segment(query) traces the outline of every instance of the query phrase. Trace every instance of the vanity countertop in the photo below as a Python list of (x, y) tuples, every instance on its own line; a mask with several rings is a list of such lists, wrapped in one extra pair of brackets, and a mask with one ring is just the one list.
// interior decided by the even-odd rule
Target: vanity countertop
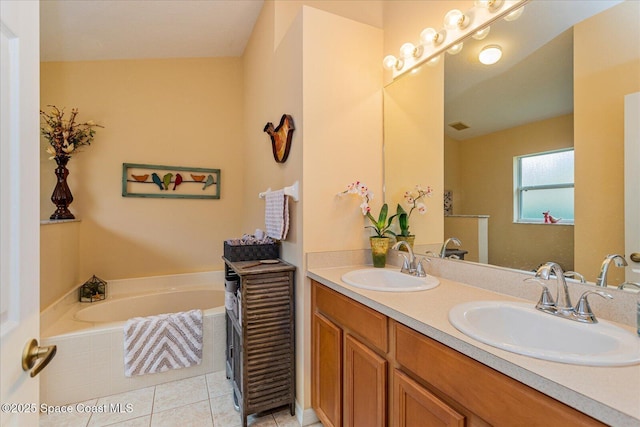
[[(322, 268), (310, 268), (307, 273), (308, 277), (383, 314), (480, 362), (605, 423), (614, 426), (640, 426), (640, 365), (616, 367), (599, 367), (574, 365), (545, 361), (509, 352), (478, 342), (460, 332), (448, 322), (448, 311), (457, 304), (474, 301), (493, 301), (497, 300), (521, 302), (525, 300), (439, 277), (440, 285), (432, 290), (416, 292), (384, 292), (361, 289), (348, 285), (341, 280), (342, 274), (355, 269), (371, 266), (357, 266)], [(615, 324), (634, 333), (635, 329), (625, 325)]]

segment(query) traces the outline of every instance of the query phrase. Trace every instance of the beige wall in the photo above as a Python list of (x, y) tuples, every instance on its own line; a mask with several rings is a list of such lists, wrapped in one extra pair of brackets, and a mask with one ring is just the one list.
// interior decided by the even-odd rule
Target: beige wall
[[(575, 112), (576, 182), (575, 203), (576, 213), (575, 240), (575, 269), (594, 280), (606, 254), (624, 253), (624, 190), (623, 149), (624, 95), (640, 91), (640, 27), (637, 20), (640, 15), (640, 1), (627, 1), (575, 26), (574, 31), (574, 90)], [(624, 269), (612, 268), (610, 272), (610, 283), (621, 283), (624, 279)]]
[(40, 309), (43, 310), (88, 278), (80, 279), (78, 270), (79, 248), (79, 236), (80, 222), (75, 221), (55, 224), (48, 223), (40, 226), (40, 269), (41, 275), (40, 298)]
[(447, 145), (452, 145), (452, 151), (459, 156), (446, 159), (445, 169), (450, 175), (452, 170), (456, 170), (457, 186), (449, 186), (449, 182), (445, 182), (445, 189), (453, 191), (453, 213), (457, 215), (489, 215), (489, 263), (524, 270), (531, 270), (550, 260), (557, 262), (566, 270), (573, 270), (573, 226), (513, 223), (513, 157), (523, 155), (573, 146), (573, 115), (564, 115), (559, 117), (516, 127), (484, 136), (461, 141), (447, 140)]
[[(244, 56), (244, 125), (245, 144), (242, 229), (249, 230), (263, 226), (264, 201), (257, 198), (257, 194), (269, 187), (276, 189), (300, 180), (301, 196), (299, 203), (290, 203), (291, 227), (289, 236), (283, 244), (283, 258), (296, 265), (297, 400), (305, 409), (310, 407), (310, 297), (305, 276), (305, 252), (368, 247), (363, 218), (353, 200), (339, 199), (334, 195), (355, 179), (366, 180), (381, 200), (382, 172), (382, 130), (381, 72), (379, 61), (381, 57), (382, 31), (371, 26), (298, 4), (292, 18), (292, 2), (275, 2), (267, 1), (255, 26)], [(274, 163), (267, 135), (261, 131), (267, 121), (277, 122), (283, 113), (292, 114), (296, 126), (289, 158), (285, 164)], [(290, 26), (283, 28), (283, 22), (290, 22)]]
[(444, 234), (443, 201), (444, 182), (443, 143), (443, 115), (444, 89), (442, 84), (444, 67), (442, 63), (434, 67), (422, 66), (417, 73), (412, 73), (387, 86), (384, 91), (384, 117), (385, 121), (384, 138), (385, 199), (388, 203), (391, 212), (395, 213), (399, 202), (406, 210), (407, 206), (403, 198), (405, 191), (411, 191), (415, 194), (415, 185), (429, 186), (433, 187), (433, 195), (424, 199), (428, 212), (422, 216), (415, 210), (410, 218), (410, 232), (416, 236), (415, 244), (442, 243)]
[[(49, 104), (79, 108), (82, 120), (92, 119), (106, 127), (98, 130), (94, 143), (69, 161), (69, 183), (75, 199), (70, 208), (80, 220), (79, 252), (76, 262), (80, 281), (95, 274), (105, 279), (113, 279), (221, 269), (222, 240), (241, 234), (240, 217), (243, 174), (242, 113), (242, 61), (238, 58), (184, 59), (49, 63), (41, 63), (41, 106)], [(162, 165), (221, 168), (221, 200), (203, 200), (125, 198), (121, 196), (122, 166), (124, 162)], [(47, 217), (53, 211), (49, 196), (53, 188), (53, 163), (47, 160), (42, 172), (42, 216)], [(55, 242), (46, 242), (47, 237), (55, 238), (58, 233), (46, 233), (42, 246), (56, 246)], [(44, 268), (40, 277), (48, 277)]]

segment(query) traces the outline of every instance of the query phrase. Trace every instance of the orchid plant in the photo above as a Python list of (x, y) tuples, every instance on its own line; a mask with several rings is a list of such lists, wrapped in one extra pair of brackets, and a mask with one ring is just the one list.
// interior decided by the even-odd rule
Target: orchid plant
[(373, 199), (374, 195), (365, 184), (359, 181), (357, 181), (348, 185), (346, 190), (338, 194), (338, 196), (342, 196), (346, 194), (356, 194), (361, 198), (362, 202), (360, 206), (363, 215), (368, 218), (372, 225), (365, 226), (365, 228), (370, 228), (374, 230), (376, 237), (387, 237), (384, 235), (396, 235), (390, 230), (393, 220), (396, 216), (395, 214), (388, 218), (388, 206), (385, 202), (381, 209), (377, 219), (371, 214), (371, 209), (369, 202)]
[(86, 145), (90, 145), (95, 135), (95, 127), (103, 127), (90, 120), (86, 122), (76, 122), (76, 117), (78, 113), (78, 108), (73, 108), (68, 118), (65, 118), (65, 110), (49, 104), (50, 111), (46, 112), (41, 110), (40, 115), (43, 122), (41, 129), (41, 133), (49, 143), (46, 152), (51, 155), (50, 159), (60, 156), (66, 156), (68, 157), (80, 147)]
[(424, 215), (427, 210), (426, 205), (421, 201), (425, 197), (432, 197), (433, 189), (429, 186), (424, 188), (416, 184), (415, 189), (416, 193), (407, 190), (404, 194), (405, 201), (409, 207), (409, 211), (408, 212), (398, 203), (396, 215), (398, 218), (398, 224), (401, 232), (398, 235), (406, 237), (406, 236), (410, 236), (409, 227), (409, 219), (414, 210), (417, 210), (419, 214)]

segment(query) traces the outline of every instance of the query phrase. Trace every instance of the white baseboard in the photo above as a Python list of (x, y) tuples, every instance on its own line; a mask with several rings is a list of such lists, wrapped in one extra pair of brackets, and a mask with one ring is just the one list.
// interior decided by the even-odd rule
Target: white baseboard
[(299, 422), (301, 426), (305, 426), (313, 424), (319, 422), (319, 420), (315, 413), (315, 412), (312, 408), (308, 408), (303, 410), (301, 406), (297, 400), (295, 401), (296, 408), (296, 415)]

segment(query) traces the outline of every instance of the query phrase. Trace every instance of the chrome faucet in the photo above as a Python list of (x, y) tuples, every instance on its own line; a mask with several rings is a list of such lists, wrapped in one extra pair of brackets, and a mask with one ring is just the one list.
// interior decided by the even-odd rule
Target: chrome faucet
[(623, 290), (627, 288), (631, 288), (635, 290), (635, 289), (640, 290), (640, 285), (639, 283), (627, 281), (619, 285), (618, 288), (619, 290)]
[(614, 298), (609, 294), (602, 291), (588, 290), (582, 294), (575, 308), (572, 307), (566, 282), (562, 269), (557, 263), (552, 262), (548, 262), (537, 269), (535, 276), (547, 280), (551, 278), (553, 273), (557, 280), (557, 293), (556, 300), (554, 301), (545, 285), (534, 278), (525, 279), (525, 281), (532, 281), (537, 283), (543, 287), (543, 294), (536, 305), (536, 309), (560, 317), (585, 323), (596, 323), (598, 322), (589, 304), (587, 297), (592, 294), (608, 299)]
[(612, 262), (618, 267), (627, 266), (627, 262), (623, 256), (618, 254), (612, 254), (606, 256), (604, 261), (603, 261), (599, 275), (596, 281), (596, 286), (604, 287), (606, 288), (608, 286), (607, 279), (608, 270)]
[(423, 259), (418, 259), (415, 255), (410, 245), (405, 241), (397, 241), (392, 247), (392, 249), (398, 250), (401, 246), (405, 246), (409, 254), (409, 258), (400, 252), (398, 255), (404, 257), (404, 261), (400, 272), (413, 275), (420, 277), (425, 277), (426, 273), (422, 264)]
[(461, 243), (459, 239), (455, 237), (449, 237), (443, 244), (440, 251), (440, 258), (445, 258), (446, 256), (446, 251), (447, 245), (451, 242), (452, 242), (457, 246), (461, 246)]
[(552, 274), (557, 278), (557, 289), (555, 301), (555, 311), (564, 314), (568, 314), (574, 311), (570, 298), (567, 284), (562, 269), (559, 264), (552, 262), (548, 262), (539, 267), (535, 274), (535, 277), (541, 277), (542, 279), (549, 280)]
[(575, 280), (579, 280), (581, 284), (582, 283), (586, 283), (586, 281), (585, 277), (581, 274), (575, 271), (566, 271), (562, 274), (564, 274), (565, 278), (572, 278)]

